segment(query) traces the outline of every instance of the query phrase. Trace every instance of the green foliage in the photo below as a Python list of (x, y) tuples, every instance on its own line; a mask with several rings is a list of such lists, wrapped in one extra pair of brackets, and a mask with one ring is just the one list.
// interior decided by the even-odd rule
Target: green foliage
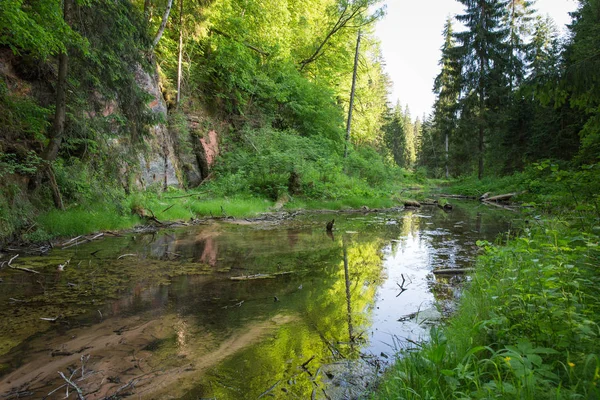
[(398, 396), (405, 399), (461, 399), (465, 398), (544, 399), (597, 398), (600, 394), (598, 387), (600, 360), (597, 356), (599, 330), (598, 305), (595, 293), (599, 282), (595, 266), (600, 259), (598, 230), (581, 231), (559, 221), (544, 221), (525, 229), (520, 238), (508, 241), (505, 247), (497, 247), (485, 242), (479, 243), (485, 250), (471, 284), (462, 297), (457, 315), (443, 331), (432, 330), (432, 340), (419, 351), (406, 353), (390, 371), (376, 398), (389, 398)]
[[(600, 217), (600, 200), (598, 196), (600, 192), (600, 168), (598, 164), (584, 165), (578, 168), (572, 168), (567, 163), (555, 160), (543, 160), (538, 163), (533, 163), (522, 172), (503, 177), (489, 177), (479, 180), (472, 176), (465, 177), (451, 184), (450, 191), (454, 193), (475, 196), (479, 196), (486, 192), (497, 194), (525, 191), (518, 199), (527, 202), (529, 206), (536, 205), (540, 211), (545, 211), (560, 215), (571, 215), (574, 211), (580, 216), (593, 214), (596, 218)], [(593, 223), (593, 219), (582, 218), (580, 224)]]
[[(371, 197), (381, 194), (392, 179), (400, 176), (400, 171), (385, 164), (381, 156), (371, 148), (360, 148), (350, 153), (345, 161), (339, 152), (341, 148), (335, 143), (324, 138), (299, 136), (295, 131), (279, 131), (270, 129), (246, 130), (241, 134), (241, 142), (231, 143), (232, 146), (215, 168), (218, 178), (207, 186), (214, 195), (229, 196), (241, 193), (248, 193), (276, 200), (283, 194), (298, 195), (315, 199), (337, 199), (347, 196), (358, 196)], [(296, 192), (290, 189), (290, 178), (293, 172), (298, 177), (299, 185)]]
[(13, 234), (24, 227), (31, 224), (31, 220), (33, 213), (33, 207), (26, 197), (20, 185), (9, 178), (5, 178), (3, 184), (0, 188), (0, 241), (12, 238)]
[(13, 174), (28, 175), (32, 175), (36, 172), (41, 160), (32, 150), (26, 153), (24, 160), (17, 160), (16, 154), (6, 154), (0, 153), (0, 178), (4, 177), (4, 176)]
[(9, 91), (5, 82), (0, 80), (0, 136), (7, 140), (13, 141), (17, 139), (28, 141), (40, 141), (45, 138), (44, 134), (49, 125), (48, 120), (51, 110), (48, 108), (42, 107), (30, 98), (25, 96), (21, 96), (14, 94)]
[(75, 32), (69, 26), (64, 19), (62, 6), (60, 2), (35, 0), (4, 0), (0, 9), (0, 45), (7, 45), (15, 54), (26, 53), (32, 54), (34, 58), (41, 59), (66, 51), (67, 47), (77, 44), (85, 46), (85, 41)]

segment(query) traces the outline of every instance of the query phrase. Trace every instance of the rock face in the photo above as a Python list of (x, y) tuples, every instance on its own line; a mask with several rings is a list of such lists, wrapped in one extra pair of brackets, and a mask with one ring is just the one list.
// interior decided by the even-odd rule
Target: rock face
[(173, 186), (178, 187), (182, 186), (182, 182), (180, 178), (180, 172), (179, 161), (176, 156), (173, 140), (166, 125), (167, 117), (167, 108), (160, 89), (158, 79), (158, 74), (155, 72), (151, 74), (143, 70), (141, 66), (137, 66), (135, 71), (136, 81), (140, 88), (152, 96), (152, 99), (148, 105), (152, 112), (159, 116), (159, 120), (164, 121), (150, 127), (150, 135), (146, 142), (149, 147), (149, 151), (145, 154), (140, 155), (140, 175), (136, 178), (136, 183), (143, 188), (156, 184), (161, 185), (164, 189), (168, 186)]
[(185, 159), (185, 170), (188, 183), (192, 187), (197, 185), (207, 178), (219, 152), (218, 141), (218, 134), (214, 129), (207, 132), (202, 128), (201, 118), (193, 115), (187, 115), (187, 124), (190, 135), (191, 148), (193, 154), (188, 155), (184, 155)]
[(160, 120), (165, 121), (150, 128), (150, 135), (147, 143), (150, 148), (146, 155), (140, 155), (140, 174), (136, 180), (137, 184), (143, 188), (155, 184), (165, 188), (169, 186), (182, 187), (182, 186), (193, 187), (198, 186), (210, 174), (210, 169), (219, 153), (218, 140), (218, 135), (216, 131), (203, 129), (202, 118), (194, 115), (187, 115), (186, 121), (189, 137), (178, 137), (176, 130), (169, 130), (166, 124), (168, 118), (167, 107), (160, 90), (157, 72), (150, 74), (138, 67), (136, 71), (136, 81), (143, 90), (153, 97), (148, 106), (152, 112), (158, 115)]

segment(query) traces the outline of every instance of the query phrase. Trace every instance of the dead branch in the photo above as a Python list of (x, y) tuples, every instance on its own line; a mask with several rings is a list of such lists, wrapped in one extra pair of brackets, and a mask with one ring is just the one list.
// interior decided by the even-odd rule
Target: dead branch
[(265, 396), (271, 392), (281, 381), (282, 380), (278, 380), (277, 382), (270, 387), (265, 391), (258, 396), (258, 400), (259, 399)]
[[(104, 233), (100, 233), (90, 238), (87, 238), (79, 242), (80, 241), (77, 241), (74, 243), (67, 246), (66, 247), (66, 243), (62, 248), (65, 249), (67, 249), (71, 247), (76, 246), (93, 241), (104, 236)], [(78, 239), (82, 237), (83, 236), (80, 236), (75, 239)]]
[(316, 357), (314, 355), (310, 357), (307, 361), (302, 364), (301, 365), (302, 368), (306, 368), (309, 363)]
[(175, 204), (173, 204), (169, 206), (163, 210), (162, 211), (163, 214), (165, 212), (172, 208)]
[(59, 371), (58, 373), (63, 379), (67, 384), (77, 391), (78, 399), (81, 400), (85, 400), (85, 398), (81, 389), (73, 382), (68, 378), (61, 372)]
[(14, 298), (10, 297), (12, 298), (9, 298), (9, 300), (15, 303), (26, 302), (26, 300), (22, 300)]
[(83, 237), (83, 235), (80, 235), (76, 237), (69, 240), (61, 245), (61, 247), (63, 247)]
[(124, 254), (119, 256), (117, 259), (118, 260), (119, 260), (126, 257), (137, 256), (137, 254), (129, 253), (128, 254)]
[(12, 261), (18, 257), (19, 257), (19, 254), (18, 254), (14, 256), (8, 261), (7, 266), (12, 269), (18, 270), (30, 273), (39, 274), (41, 273), (39, 272), (31, 269), (20, 267), (16, 267), (11, 265)]

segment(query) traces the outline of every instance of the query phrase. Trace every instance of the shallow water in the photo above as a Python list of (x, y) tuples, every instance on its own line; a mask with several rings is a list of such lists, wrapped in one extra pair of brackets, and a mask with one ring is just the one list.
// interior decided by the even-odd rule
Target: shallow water
[[(434, 207), (390, 213), (324, 214), (304, 215), (285, 222), (252, 224), (215, 223), (149, 234), (132, 234), (122, 237), (112, 237), (64, 250), (55, 250), (47, 257), (20, 257), (12, 264), (41, 271), (39, 275), (7, 269), (0, 270), (0, 398), (41, 398), (58, 389), (47, 398), (65, 398), (67, 378), (81, 390), (86, 399), (101, 399), (111, 396), (155, 399), (180, 398), (254, 399), (263, 397), (288, 398), (353, 398), (363, 392), (385, 365), (393, 360), (394, 351), (426, 338), (430, 326), (451, 310), (464, 276), (434, 277), (432, 269), (470, 267), (477, 252), (476, 240), (492, 240), (508, 229), (507, 213), (492, 211), (476, 203), (463, 203), (448, 214)], [(325, 233), (325, 222), (336, 218), (333, 236)], [(74, 387), (69, 388), (70, 398), (78, 398)], [(68, 261), (62, 272), (57, 269)]]

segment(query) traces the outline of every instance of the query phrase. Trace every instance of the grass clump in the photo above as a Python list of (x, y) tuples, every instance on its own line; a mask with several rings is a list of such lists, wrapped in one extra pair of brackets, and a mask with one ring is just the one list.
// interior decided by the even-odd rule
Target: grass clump
[(499, 247), (486, 242), (478, 243), (486, 250), (477, 265), (477, 272), (461, 300), (457, 314), (445, 328), (432, 330), (431, 341), (415, 352), (401, 352), (396, 364), (389, 370), (386, 378), (373, 398), (430, 399), (593, 399), (600, 398), (600, 337), (600, 303), (597, 298), (598, 277), (600, 227), (584, 232), (563, 222), (551, 220), (534, 227), (525, 229), (521, 237), (509, 240), (505, 246)]
[[(133, 215), (124, 213), (118, 209), (115, 205), (109, 204), (103, 204), (92, 208), (88, 207), (78, 206), (64, 211), (56, 210), (49, 211), (40, 215), (37, 220), (40, 228), (37, 232), (47, 232), (48, 237), (65, 236), (74, 236), (102, 230), (116, 230), (129, 228), (140, 222), (139, 218)], [(43, 233), (37, 233), (38, 236)]]

